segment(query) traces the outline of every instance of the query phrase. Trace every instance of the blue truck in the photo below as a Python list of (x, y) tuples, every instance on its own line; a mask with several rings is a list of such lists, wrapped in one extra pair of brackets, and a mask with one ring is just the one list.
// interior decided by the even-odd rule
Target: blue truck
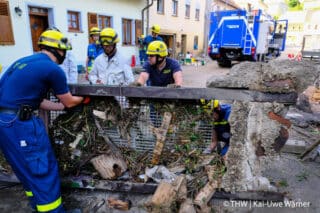
[(210, 58), (217, 61), (219, 66), (226, 67), (230, 67), (233, 61), (266, 61), (272, 58), (278, 57), (285, 48), (287, 30), (288, 28), (288, 20), (274, 20), (269, 16), (263, 13), (262, 10), (254, 10), (250, 11), (242, 10), (226, 10), (224, 11), (219, 11), (211, 12), (210, 17), (210, 26), (208, 40), (209, 41), (208, 48), (208, 54)]

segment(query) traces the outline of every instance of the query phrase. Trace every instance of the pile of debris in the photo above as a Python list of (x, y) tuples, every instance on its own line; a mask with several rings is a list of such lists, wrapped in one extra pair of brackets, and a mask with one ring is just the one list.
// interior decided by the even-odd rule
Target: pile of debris
[[(56, 155), (59, 163), (62, 176), (75, 176), (88, 175), (96, 179), (121, 180), (146, 183), (151, 181), (159, 184), (152, 200), (146, 205), (148, 209), (165, 211), (169, 209), (185, 208), (183, 203), (188, 196), (202, 209), (207, 208), (207, 204), (218, 186), (225, 171), (225, 166), (220, 156), (216, 154), (208, 156), (202, 155), (202, 149), (207, 143), (199, 131), (200, 126), (206, 123), (210, 123), (211, 119), (197, 101), (160, 101), (132, 100), (125, 104), (112, 97), (94, 97), (89, 105), (59, 115), (52, 123), (49, 129)], [(138, 121), (144, 117), (146, 112), (141, 108), (152, 105), (152, 110), (158, 114), (161, 121), (161, 126), (148, 122), (148, 126), (152, 131), (156, 142), (153, 150), (141, 152), (130, 147), (132, 139), (131, 129), (136, 126)], [(129, 143), (125, 146), (121, 146), (113, 141), (104, 130), (108, 128), (117, 128), (121, 137)], [(165, 144), (167, 135), (175, 135), (174, 147)]]

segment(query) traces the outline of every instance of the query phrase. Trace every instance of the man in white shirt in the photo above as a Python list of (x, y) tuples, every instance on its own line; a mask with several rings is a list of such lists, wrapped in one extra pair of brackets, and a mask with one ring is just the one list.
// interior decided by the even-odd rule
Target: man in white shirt
[(68, 85), (69, 84), (77, 84), (78, 82), (78, 75), (77, 66), (75, 62), (75, 58), (71, 51), (67, 51), (65, 60), (64, 61), (60, 66), (62, 68), (66, 75)]
[(116, 45), (119, 41), (118, 35), (114, 29), (110, 28), (106, 28), (101, 31), (100, 36), (100, 41), (104, 51), (104, 53), (99, 55), (94, 62), (92, 71), (89, 74), (89, 81), (94, 84), (119, 85), (127, 85), (134, 81), (134, 78), (132, 70), (128, 63), (120, 53), (117, 49)]

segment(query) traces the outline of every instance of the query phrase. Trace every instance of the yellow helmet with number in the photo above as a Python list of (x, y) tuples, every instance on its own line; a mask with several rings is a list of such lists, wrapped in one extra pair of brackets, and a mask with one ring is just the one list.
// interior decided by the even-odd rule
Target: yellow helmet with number
[(40, 36), (38, 42), (38, 46), (42, 46), (52, 47), (57, 49), (66, 50), (71, 50), (72, 48), (71, 44), (69, 43), (67, 38), (59, 31), (55, 29), (51, 29), (44, 31)]
[(158, 34), (160, 33), (160, 26), (156, 24), (154, 24), (151, 29), (152, 32)]
[(100, 41), (102, 45), (110, 45), (118, 43), (120, 39), (119, 39), (118, 35), (114, 29), (112, 28), (104, 28), (100, 33)]
[(101, 31), (100, 30), (98, 27), (92, 27), (90, 30), (89, 34), (91, 35), (89, 36), (95, 35), (99, 35)]
[(159, 55), (161, 57), (166, 57), (168, 54), (167, 48), (166, 44), (162, 41), (154, 41), (152, 42), (148, 45), (146, 54), (149, 55)]

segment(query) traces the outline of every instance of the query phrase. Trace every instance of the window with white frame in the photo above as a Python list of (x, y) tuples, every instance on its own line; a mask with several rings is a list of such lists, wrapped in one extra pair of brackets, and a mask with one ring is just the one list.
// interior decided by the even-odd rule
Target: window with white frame
[(185, 7), (185, 18), (190, 18), (190, 4), (186, 4)]
[(195, 12), (195, 20), (198, 21), (200, 20), (200, 9), (196, 9)]
[(174, 16), (178, 16), (178, 1), (176, 0), (172, 0), (172, 15)]
[(74, 11), (67, 11), (68, 21), (68, 31), (73, 32), (80, 32), (81, 29), (80, 22), (81, 24), (80, 19), (80, 12)]
[(158, 0), (157, 3), (157, 13), (162, 14), (164, 14), (164, 0)]
[(132, 25), (133, 21), (130, 19), (122, 19), (122, 44), (125, 45), (131, 45), (132, 43)]
[(108, 27), (112, 27), (112, 21), (111, 23), (112, 17), (110, 16), (98, 15), (98, 25), (100, 29), (102, 29)]

